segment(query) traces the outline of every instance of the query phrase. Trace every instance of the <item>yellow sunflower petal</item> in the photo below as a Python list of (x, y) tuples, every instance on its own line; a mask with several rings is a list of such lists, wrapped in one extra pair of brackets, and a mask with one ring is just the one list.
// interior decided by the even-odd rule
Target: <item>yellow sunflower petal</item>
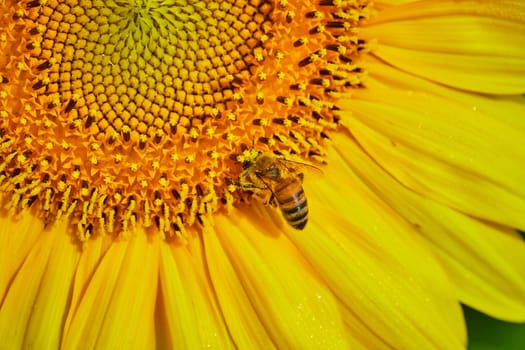
[(335, 142), (346, 152), (341, 152), (341, 156), (352, 166), (365, 182), (372, 188), (392, 207), (400, 213), (426, 237), (446, 269), (448, 275), (456, 287), (461, 301), (490, 315), (511, 321), (525, 321), (525, 269), (525, 243), (517, 233), (484, 223), (426, 198), (407, 189), (392, 178), (345, 136), (335, 136)]
[(476, 92), (503, 94), (516, 94), (525, 92), (525, 81), (522, 77), (525, 73), (525, 36), (518, 33), (525, 33), (525, 20), (509, 10), (509, 6), (519, 13), (523, 13), (525, 9), (523, 2), (489, 2), (445, 1), (436, 3), (435, 1), (423, 1), (380, 11), (375, 21), (363, 28), (362, 36), (370, 41), (378, 37), (378, 43), (372, 50), (374, 55), (401, 69), (442, 84)]
[[(387, 11), (381, 11), (380, 16), (373, 17), (374, 24), (382, 22), (434, 16), (445, 16), (453, 14), (476, 14), (482, 16), (497, 18), (503, 18), (522, 23), (525, 19), (523, 16), (523, 9), (524, 3), (520, 0), (483, 0), (479, 1), (463, 0), (443, 0), (436, 3), (429, 0), (378, 0), (381, 9), (387, 9)], [(430, 4), (435, 6), (428, 6)]]
[(155, 346), (155, 332), (153, 320), (157, 288), (158, 252), (158, 244), (147, 244), (145, 234), (138, 234), (134, 238), (124, 242), (116, 242), (112, 244), (100, 261), (76, 309), (64, 336), (62, 347), (67, 348), (113, 348), (124, 347), (151, 348)]
[[(81, 302), (94, 274), (107, 251), (111, 246), (114, 240), (109, 237), (102, 237), (99, 239), (94, 240), (82, 250), (79, 260), (76, 266), (72, 289), (70, 305), (71, 305), (65, 321), (64, 329), (68, 329), (73, 318), (76, 317), (77, 307)], [(63, 232), (58, 233), (63, 235)]]
[(398, 6), (404, 4), (411, 3), (416, 1), (418, 0), (380, 0), (374, 2), (376, 10), (380, 11), (388, 7), (394, 6)]
[[(212, 286), (205, 274), (205, 268), (184, 248), (179, 246), (171, 247), (162, 243), (161, 250), (160, 279), (160, 300), (157, 309), (157, 317), (159, 321), (159, 348), (197, 349), (202, 348), (234, 348), (229, 337), (219, 310), (214, 300)], [(192, 245), (192, 249), (198, 248)]]
[[(204, 346), (199, 331), (199, 327), (188, 327), (187, 325), (196, 325), (198, 317), (202, 317), (202, 315), (197, 315), (195, 310), (192, 305), (192, 298), (195, 299), (195, 293), (189, 293), (188, 283), (184, 281), (172, 252), (168, 245), (162, 245), (161, 250), (160, 277), (159, 285), (161, 301), (158, 310), (160, 322), (160, 331), (163, 335), (159, 346), (165, 348), (200, 348)], [(202, 301), (198, 304), (202, 305)]]
[(517, 128), (525, 132), (525, 118), (521, 117), (525, 114), (525, 96), (520, 95), (510, 96), (493, 96), (477, 94), (473, 94), (465, 91), (452, 89), (446, 86), (429, 81), (385, 64), (377, 59), (371, 58), (367, 58), (367, 67), (369, 72), (369, 78), (366, 85), (370, 88), (399, 89), (414, 91), (425, 92), (445, 98), (449, 100), (453, 100), (479, 112), (508, 123), (513, 128)]
[[(216, 221), (218, 239), (224, 252), (210, 252), (211, 257), (226, 253), (242, 286), (252, 305), (277, 348), (302, 349), (337, 349), (346, 348), (346, 337), (337, 304), (333, 296), (296, 249), (283, 235), (271, 236), (266, 233), (278, 232), (271, 222), (255, 224), (244, 215), (240, 214), (232, 219), (237, 221), (234, 227), (230, 219), (218, 216)], [(210, 242), (211, 238), (205, 237), (206, 249), (221, 249), (217, 243)]]
[[(326, 179), (309, 187), (307, 178), (305, 190), (309, 195), (312, 216), (309, 231), (291, 233), (290, 237), (316, 268), (348, 310), (346, 317), (354, 317), (348, 321), (351, 328), (358, 329), (359, 321), (373, 331), (383, 344), (376, 340), (372, 348), (420, 349), (441, 348), (460, 348), (467, 341), (461, 311), (451, 285), (437, 261), (410, 227), (362, 184), (346, 167), (341, 159), (333, 154), (329, 156), (330, 166), (326, 168)], [(335, 181), (328, 186), (324, 181)], [(359, 339), (365, 343), (371, 340)]]
[(34, 247), (29, 253), (16, 277), (4, 298), (2, 302), (0, 317), (0, 339), (11, 348), (21, 348), (25, 340), (25, 330), (31, 319), (31, 315), (32, 307), (38, 294), (38, 283), (32, 282), (42, 280), (44, 275), (49, 254), (52, 248), (53, 237), (48, 236), (35, 243)]
[[(42, 348), (57, 348), (60, 343), (63, 321), (63, 316), (68, 306), (68, 297), (74, 271), (78, 257), (77, 247), (73, 245), (68, 237), (63, 235), (57, 235), (55, 229), (40, 232), (40, 238), (35, 240), (14, 277), (9, 283), (0, 308), (0, 342), (8, 348), (22, 348), (31, 347), (35, 344)], [(25, 215), (20, 226), (30, 229), (40, 225), (28, 224), (35, 220), (29, 215)], [(56, 230), (64, 230), (65, 223), (56, 224)], [(9, 257), (9, 251), (1, 252)], [(20, 232), (20, 236), (25, 236), (25, 232)], [(15, 236), (14, 232), (10, 232), (10, 236)], [(16, 247), (2, 246), (11, 249)]]
[(9, 221), (0, 226), (0, 263), (2, 267), (0, 270), (0, 296), (2, 299), (7, 290), (11, 281), (24, 262), (28, 254), (34, 247), (37, 240), (41, 238), (44, 227), (44, 223), (40, 220), (36, 219), (28, 212), (24, 212), (19, 220), (13, 222)]
[(376, 88), (357, 93), (348, 108), (344, 122), (363, 149), (394, 177), (405, 186), (427, 197), (474, 216), (517, 228), (525, 228), (525, 217), (522, 212), (525, 205), (525, 190), (522, 185), (525, 177), (525, 167), (516, 165), (525, 163), (525, 152), (519, 143), (525, 135), (504, 122), (483, 114), (473, 108), (448, 99), (423, 93), (396, 91)]
[(525, 244), (520, 236), (490, 226), (454, 212), (444, 209), (442, 214), (439, 210), (433, 210), (440, 220), (447, 222), (445, 229), (449, 236), (441, 235), (441, 230), (429, 230), (428, 238), (432, 241), (447, 270), (449, 277), (457, 287), (460, 300), (464, 303), (483, 312), (499, 319), (515, 322), (525, 322), (525, 270), (521, 267), (525, 266)]
[(276, 347), (260, 320), (257, 312), (254, 308), (251, 301), (234, 269), (232, 264), (222, 248), (214, 232), (206, 232), (203, 236), (206, 260), (210, 278), (213, 284), (215, 293), (227, 326), (230, 333), (236, 345), (241, 349), (271, 349)]

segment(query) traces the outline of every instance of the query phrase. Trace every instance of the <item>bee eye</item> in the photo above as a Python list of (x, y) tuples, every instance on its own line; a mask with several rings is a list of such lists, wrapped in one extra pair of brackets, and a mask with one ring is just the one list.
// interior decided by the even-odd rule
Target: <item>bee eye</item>
[(244, 162), (243, 163), (243, 170), (245, 170), (251, 167), (252, 165), (252, 161), (246, 161)]

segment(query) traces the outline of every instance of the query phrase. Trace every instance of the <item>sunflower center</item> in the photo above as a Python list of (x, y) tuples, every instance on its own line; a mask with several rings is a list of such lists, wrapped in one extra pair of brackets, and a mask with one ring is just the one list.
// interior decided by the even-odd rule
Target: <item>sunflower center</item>
[(348, 89), (360, 87), (363, 71), (358, 63), (366, 43), (359, 41), (354, 31), (368, 12), (368, 3), (323, 1), (319, 3), (260, 0), (241, 1), (157, 0), (67, 0), (5, 0), (0, 6), (0, 75), (0, 180), (2, 192), (10, 193), (10, 207), (16, 210), (37, 204), (38, 215), (50, 222), (63, 218), (70, 219), (82, 241), (96, 232), (103, 234), (131, 231), (135, 226), (152, 227), (165, 236), (185, 237), (188, 226), (210, 222), (212, 213), (235, 206), (246, 194), (235, 184), (242, 170), (242, 162), (253, 153), (245, 151), (252, 145), (258, 150), (309, 161), (322, 161), (324, 140), (337, 126), (337, 98)]
[(47, 97), (49, 109), (56, 107), (69, 120), (78, 126), (82, 125), (98, 140), (113, 142), (120, 137), (140, 143), (142, 148), (151, 138), (159, 141), (165, 134), (176, 133), (178, 128), (186, 129), (225, 109), (224, 103), (233, 95), (232, 80), (246, 69), (261, 36), (265, 13), (270, 10), (268, 6), (255, 7), (248, 5), (236, 7), (229, 3), (180, 1), (132, 1), (110, 2), (103, 5), (88, 1), (70, 1), (66, 4), (50, 1), (28, 14), (31, 21), (38, 23), (31, 30), (32, 56), (43, 61), (36, 68), (42, 72), (33, 87)]

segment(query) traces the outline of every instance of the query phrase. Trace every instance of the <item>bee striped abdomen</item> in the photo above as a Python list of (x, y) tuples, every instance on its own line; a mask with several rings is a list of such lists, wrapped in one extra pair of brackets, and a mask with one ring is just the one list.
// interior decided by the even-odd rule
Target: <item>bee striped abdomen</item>
[(301, 230), (305, 227), (308, 220), (308, 209), (307, 200), (301, 183), (298, 178), (293, 177), (284, 181), (277, 186), (275, 188), (274, 194), (284, 217), (291, 226), (296, 229)]

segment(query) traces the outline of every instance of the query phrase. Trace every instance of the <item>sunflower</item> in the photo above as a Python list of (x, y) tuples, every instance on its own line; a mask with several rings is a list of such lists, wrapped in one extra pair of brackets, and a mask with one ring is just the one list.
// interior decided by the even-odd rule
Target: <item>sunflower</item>
[(525, 152), (521, 145), (525, 132), (525, 5), (519, 1), (421, 1), (125, 0), (4, 0), (0, 2), (0, 180), (3, 223), (0, 235), (0, 347), (52, 349), (174, 348), (305, 349), (400, 349), (465, 348), (467, 340), (460, 302), (506, 321), (525, 322), (525, 243), (516, 229), (525, 229)]

